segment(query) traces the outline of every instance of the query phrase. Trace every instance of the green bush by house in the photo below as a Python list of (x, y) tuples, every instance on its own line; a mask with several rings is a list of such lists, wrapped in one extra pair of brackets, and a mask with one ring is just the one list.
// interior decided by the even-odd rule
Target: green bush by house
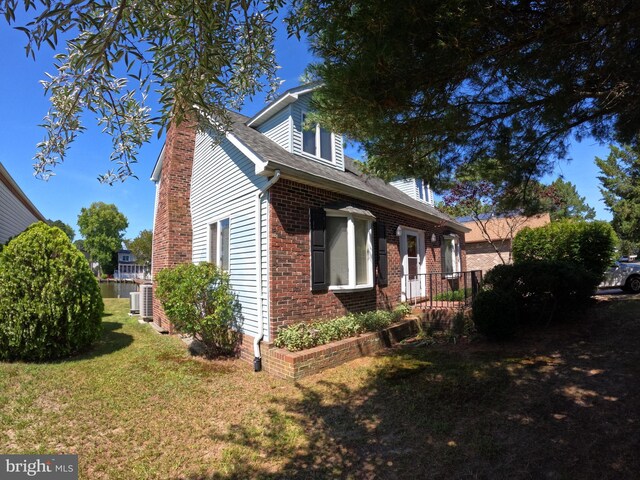
[(484, 289), (492, 293), (480, 296), (474, 303), (474, 321), (479, 331), (489, 336), (504, 338), (515, 333), (519, 324), (532, 324), (545, 325), (557, 318), (583, 309), (600, 282), (613, 257), (617, 239), (609, 223), (598, 222), (561, 221), (537, 228), (525, 228), (516, 235), (513, 244), (514, 265), (498, 265), (488, 272), (484, 280)]
[(612, 227), (608, 222), (600, 221), (589, 222), (568, 220), (559, 222), (553, 222), (539, 228), (523, 228), (515, 237), (513, 243), (513, 253), (514, 263), (530, 260), (545, 260), (567, 262), (579, 265), (594, 275), (594, 288), (600, 281), (604, 273), (609, 266), (614, 256), (617, 239)]
[(274, 343), (278, 348), (285, 348), (290, 351), (299, 351), (368, 332), (379, 331), (387, 327), (392, 323), (401, 319), (409, 313), (410, 309), (407, 305), (401, 304), (392, 311), (386, 311), (382, 310), (352, 314), (330, 320), (307, 323), (302, 322), (290, 325), (279, 330)]
[(84, 256), (71, 243), (67, 235), (60, 229), (41, 222), (33, 225), (6, 245), (0, 254), (0, 360), (13, 360), (43, 361), (69, 356), (86, 348), (100, 336), (103, 305), (98, 284)]
[(210, 357), (233, 354), (237, 349), (240, 337), (241, 315), (239, 302), (230, 287), (228, 275), (213, 264), (203, 263), (198, 265), (190, 264), (180, 265), (174, 268), (160, 271), (156, 277), (157, 283), (157, 294), (170, 321), (179, 332), (191, 335), (204, 346), (206, 355)]
[(519, 326), (519, 319), (517, 303), (514, 296), (508, 292), (496, 290), (485, 290), (479, 293), (474, 300), (472, 312), (472, 318), (478, 332), (491, 338), (498, 340), (508, 339), (515, 334)]

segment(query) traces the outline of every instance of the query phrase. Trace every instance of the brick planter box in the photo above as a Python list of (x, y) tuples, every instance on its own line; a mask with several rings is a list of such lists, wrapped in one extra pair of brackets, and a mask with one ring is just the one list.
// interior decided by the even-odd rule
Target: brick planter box
[[(418, 331), (417, 319), (407, 319), (379, 332), (368, 333), (297, 352), (290, 352), (286, 349), (276, 348), (271, 344), (263, 345), (262, 353), (263, 367), (266, 372), (278, 377), (295, 381), (310, 375), (318, 373), (326, 369), (338, 366), (348, 361), (361, 357), (373, 354), (397, 343)], [(246, 355), (243, 348), (243, 359), (248, 360), (253, 357)]]

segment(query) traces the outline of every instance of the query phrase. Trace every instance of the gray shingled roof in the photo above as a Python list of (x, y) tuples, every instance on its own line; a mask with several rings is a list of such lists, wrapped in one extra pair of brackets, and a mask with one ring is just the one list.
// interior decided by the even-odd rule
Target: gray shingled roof
[(249, 117), (233, 112), (229, 112), (232, 121), (231, 132), (235, 137), (267, 164), (269, 169), (280, 169), (284, 175), (307, 180), (313, 179), (318, 185), (326, 186), (329, 190), (332, 185), (342, 186), (384, 201), (383, 205), (393, 208), (394, 204), (408, 208), (424, 215), (437, 218), (458, 231), (467, 232), (468, 228), (462, 225), (454, 219), (430, 205), (413, 199), (398, 189), (386, 183), (380, 178), (363, 174), (357, 166), (356, 161), (345, 155), (345, 172), (341, 171), (299, 155), (294, 154), (286, 150), (256, 130), (246, 125)]

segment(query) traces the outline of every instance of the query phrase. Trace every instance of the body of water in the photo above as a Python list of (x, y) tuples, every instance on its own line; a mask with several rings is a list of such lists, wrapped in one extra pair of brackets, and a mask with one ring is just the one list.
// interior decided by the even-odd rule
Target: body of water
[(101, 293), (103, 298), (125, 298), (129, 299), (130, 297), (129, 293), (138, 291), (138, 286), (134, 283), (101, 282), (100, 287)]

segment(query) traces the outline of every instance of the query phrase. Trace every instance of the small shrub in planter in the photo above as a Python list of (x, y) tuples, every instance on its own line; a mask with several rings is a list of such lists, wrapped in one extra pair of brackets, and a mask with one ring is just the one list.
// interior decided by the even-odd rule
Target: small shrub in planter
[(502, 340), (510, 338), (517, 332), (519, 325), (519, 317), (517, 304), (513, 294), (504, 291), (496, 290), (484, 290), (477, 295), (473, 303), (472, 316), (476, 329), (482, 334), (497, 340)]
[(202, 263), (198, 265), (190, 264), (180, 265), (174, 268), (160, 271), (156, 277), (157, 283), (156, 293), (169, 319), (178, 331), (192, 336), (203, 345), (207, 357), (236, 354), (240, 338), (241, 314), (240, 305), (229, 284), (229, 278), (226, 273), (211, 263)]
[(434, 295), (433, 300), (436, 301), (448, 301), (452, 302), (459, 301), (457, 302), (463, 301), (467, 298), (471, 296), (472, 292), (471, 288), (464, 289), (452, 290), (444, 292)]
[(33, 225), (6, 245), (0, 254), (0, 360), (15, 360), (42, 361), (66, 357), (85, 349), (101, 336), (101, 319), (103, 311), (103, 304), (98, 284), (85, 258), (71, 243), (67, 235), (60, 229), (41, 222)]
[(382, 310), (352, 314), (329, 320), (310, 323), (298, 323), (290, 325), (279, 330), (274, 343), (277, 348), (285, 348), (290, 351), (299, 351), (368, 332), (379, 331), (387, 327), (392, 323), (400, 320), (410, 312), (411, 308), (405, 304), (401, 304), (392, 311)]

